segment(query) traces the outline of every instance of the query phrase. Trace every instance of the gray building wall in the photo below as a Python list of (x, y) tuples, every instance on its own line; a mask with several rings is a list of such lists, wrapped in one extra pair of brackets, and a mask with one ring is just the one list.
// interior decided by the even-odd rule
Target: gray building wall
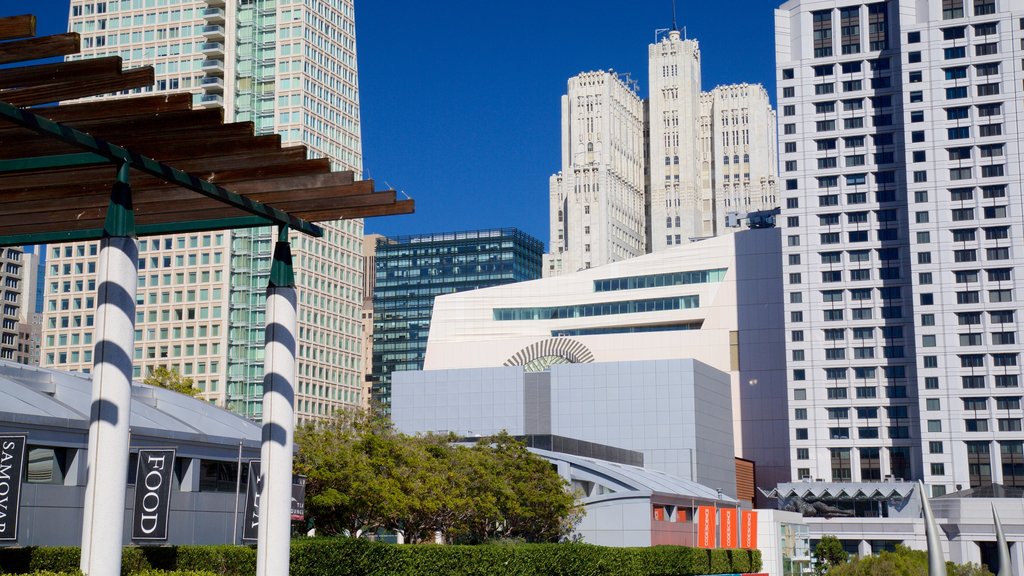
[[(645, 467), (695, 481), (735, 497), (735, 480), (730, 376), (695, 360), (671, 360), (552, 365), (549, 385), (541, 373), (525, 373), (521, 367), (395, 372), (392, 390), (392, 418), (399, 430), (408, 433), (450, 431), (462, 435), (487, 435), (505, 430), (512, 434), (549, 434), (643, 452)], [(549, 386), (550, 398), (544, 397)]]

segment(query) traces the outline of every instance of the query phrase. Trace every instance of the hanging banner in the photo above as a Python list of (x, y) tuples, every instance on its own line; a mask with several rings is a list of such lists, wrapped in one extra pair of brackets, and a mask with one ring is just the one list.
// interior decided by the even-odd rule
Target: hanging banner
[(249, 462), (247, 488), (243, 520), (242, 541), (254, 541), (258, 539), (259, 516), (260, 496), (262, 488), (262, 479), (260, 476), (260, 460), (254, 460)]
[(291, 519), (294, 521), (301, 521), (305, 519), (304, 508), (305, 490), (307, 477), (300, 475), (293, 475), (291, 507)]
[(698, 506), (698, 524), (697, 547), (704, 548), (716, 548), (716, 508), (712, 506)]
[(132, 540), (166, 540), (168, 531), (169, 504), (171, 487), (171, 477), (175, 456), (175, 449), (143, 449), (138, 451), (138, 462), (136, 478), (132, 528)]
[(741, 517), (741, 543), (740, 547), (746, 549), (753, 549), (757, 548), (757, 511), (743, 511)]
[(738, 510), (734, 508), (721, 508), (719, 520), (720, 528), (720, 536), (719, 540), (721, 548), (736, 548), (738, 543)]
[(0, 541), (13, 541), (17, 540), (18, 521), (20, 508), (20, 494), (25, 468), (26, 444), (26, 436), (0, 436)]

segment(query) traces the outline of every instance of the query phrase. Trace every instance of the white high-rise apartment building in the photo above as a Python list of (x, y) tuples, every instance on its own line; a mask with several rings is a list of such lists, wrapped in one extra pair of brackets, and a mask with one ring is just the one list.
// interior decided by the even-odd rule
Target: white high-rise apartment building
[(550, 178), (550, 254), (545, 255), (545, 273), (552, 275), (579, 270), (640, 255), (645, 253), (644, 142), (644, 107), (633, 83), (611, 72), (598, 71), (579, 74), (568, 81), (568, 93), (562, 97), (562, 171)]
[[(156, 86), (131, 92), (193, 92), (195, 105), (223, 107), (226, 121), (253, 121), (259, 134), (280, 134), (284, 144), (304, 144), (314, 157), (328, 157), (336, 169), (362, 171), (353, 0), (72, 0), (69, 28), (82, 34), (82, 53), (73, 58), (120, 55), (127, 67), (150, 65), (156, 70)], [(263, 228), (147, 238), (140, 242), (139, 302), (135, 357), (138, 378), (154, 366), (169, 366), (194, 379), (206, 398), (254, 419), (261, 416), (264, 303), (274, 232)], [(326, 224), (323, 239), (291, 235), (299, 302), (296, 413), (299, 420), (329, 415), (336, 407), (363, 404), (361, 356), (362, 342), (362, 219)], [(92, 315), (94, 291), (95, 242), (50, 247), (44, 299), (43, 365), (86, 371), (92, 367)]]
[(670, 245), (681, 243), (698, 236), (704, 236), (701, 215), (703, 183), (701, 177), (702, 158), (700, 152), (701, 78), (700, 51), (696, 40), (682, 40), (678, 30), (673, 30), (659, 42), (649, 45), (649, 92), (648, 111), (649, 133), (649, 211), (648, 251), (656, 251)]
[(872, 481), (888, 476), (924, 479), (935, 495), (989, 483), (1024, 487), (1024, 434), (1021, 430), (1020, 321), (1024, 283), (1024, 240), (1020, 120), (1024, 114), (1021, 74), (1024, 0), (893, 0), (877, 2), (842, 0), (791, 0), (776, 10), (776, 39), (783, 170), (783, 224), (793, 475), (836, 481)]
[(0, 248), (0, 359), (20, 362), (19, 337), (18, 325), (22, 308), (24, 304), (23, 287), (23, 269), (22, 265), (23, 251), (18, 247)]
[[(743, 214), (777, 207), (776, 178), (775, 115), (763, 86), (745, 84), (721, 86), (702, 94), (700, 52), (697, 40), (683, 39), (678, 30), (671, 30), (649, 48), (649, 100), (645, 103), (624, 83), (614, 92), (611, 72), (586, 73), (570, 79), (568, 93), (562, 99), (562, 172), (551, 177), (550, 200), (550, 254), (546, 256), (544, 274), (550, 276), (613, 262), (680, 244), (738, 230), (725, 224), (728, 213)], [(631, 171), (637, 160), (641, 162), (640, 204), (634, 202), (632, 192), (636, 185), (629, 176), (622, 180), (628, 195), (613, 190), (607, 200), (576, 202), (590, 212), (575, 210), (568, 202), (574, 195), (587, 194), (588, 180), (606, 172), (598, 166), (610, 166), (613, 174), (626, 165)], [(633, 138), (636, 129), (632, 109), (641, 103), (641, 150), (616, 144), (612, 138)], [(629, 113), (608, 115), (598, 102), (610, 98), (628, 103)], [(587, 145), (609, 140), (613, 146), (589, 151)], [(628, 125), (629, 132), (600, 132)], [(619, 93), (630, 95), (627, 99), (612, 96)]]
[(776, 145), (776, 117), (766, 90), (759, 84), (721, 85), (701, 95), (700, 138), (701, 178), (701, 204), (698, 212), (703, 220), (696, 237), (715, 236), (740, 230), (738, 226), (727, 226), (726, 217), (731, 213), (739, 215), (778, 208), (777, 186), (778, 160)]

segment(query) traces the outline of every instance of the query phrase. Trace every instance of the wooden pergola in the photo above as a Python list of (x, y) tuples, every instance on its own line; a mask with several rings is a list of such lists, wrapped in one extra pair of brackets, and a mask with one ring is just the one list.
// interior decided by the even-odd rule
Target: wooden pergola
[(30, 61), (73, 54), (79, 51), (79, 36), (73, 33), (36, 37), (33, 15), (0, 18), (0, 66), (0, 108), (0, 246), (99, 239), (94, 340), (95, 344), (86, 490), (83, 511), (81, 571), (90, 576), (119, 576), (130, 448), (130, 412), (138, 266), (137, 236), (273, 225), (279, 227), (267, 290), (259, 518), (245, 519), (258, 524), (257, 576), (287, 575), (289, 552), (297, 302), (289, 239), (290, 230), (316, 237), (324, 234), (316, 222), (413, 212), (413, 200), (398, 200), (394, 191), (376, 191), (372, 180), (356, 181), (353, 172), (333, 172), (327, 159), (311, 159), (305, 146), (283, 147), (278, 135), (255, 136), (252, 122), (224, 123), (221, 109), (193, 109), (191, 93), (64, 103), (60, 102), (133, 90), (154, 84), (153, 68), (123, 69), (120, 57), (34, 64)]
[[(192, 94), (184, 93), (52, 105), (60, 101), (132, 90), (155, 83), (152, 67), (124, 70), (119, 56), (0, 69), (0, 246), (101, 238), (116, 167), (127, 162), (138, 236), (279, 224), (317, 236), (321, 232), (312, 222), (412, 213), (415, 204), (409, 199), (399, 200), (394, 190), (375, 191), (373, 180), (356, 181), (352, 171), (332, 172), (328, 159), (311, 159), (305, 146), (282, 147), (279, 135), (255, 136), (253, 122), (223, 123), (222, 109), (192, 109)], [(78, 52), (79, 36), (73, 33), (34, 38), (34, 16), (0, 17), (0, 64), (7, 65)]]

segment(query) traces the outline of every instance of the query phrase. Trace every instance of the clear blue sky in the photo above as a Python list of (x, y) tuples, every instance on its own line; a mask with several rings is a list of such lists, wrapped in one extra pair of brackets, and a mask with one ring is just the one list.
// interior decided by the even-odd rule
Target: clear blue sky
[[(559, 101), (569, 77), (582, 71), (608, 69), (631, 73), (640, 83), (641, 95), (647, 95), (647, 45), (653, 41), (655, 29), (671, 26), (671, 0), (561, 0), (505, 2), (486, 0), (449, 0), (441, 3), (404, 0), (356, 0), (357, 40), (365, 177), (376, 179), (378, 190), (389, 186), (405, 192), (417, 201), (417, 214), (366, 220), (366, 231), (392, 235), (516, 226), (548, 242), (548, 177), (560, 169), (559, 143), (560, 135)], [(726, 83), (764, 83), (774, 100), (773, 10), (780, 2), (769, 0), (728, 0), (700, 3), (678, 0), (678, 23), (701, 43), (704, 89)], [(1, 3), (0, 15), (32, 11), (38, 15), (40, 34), (66, 30), (68, 0), (15, 1)]]

